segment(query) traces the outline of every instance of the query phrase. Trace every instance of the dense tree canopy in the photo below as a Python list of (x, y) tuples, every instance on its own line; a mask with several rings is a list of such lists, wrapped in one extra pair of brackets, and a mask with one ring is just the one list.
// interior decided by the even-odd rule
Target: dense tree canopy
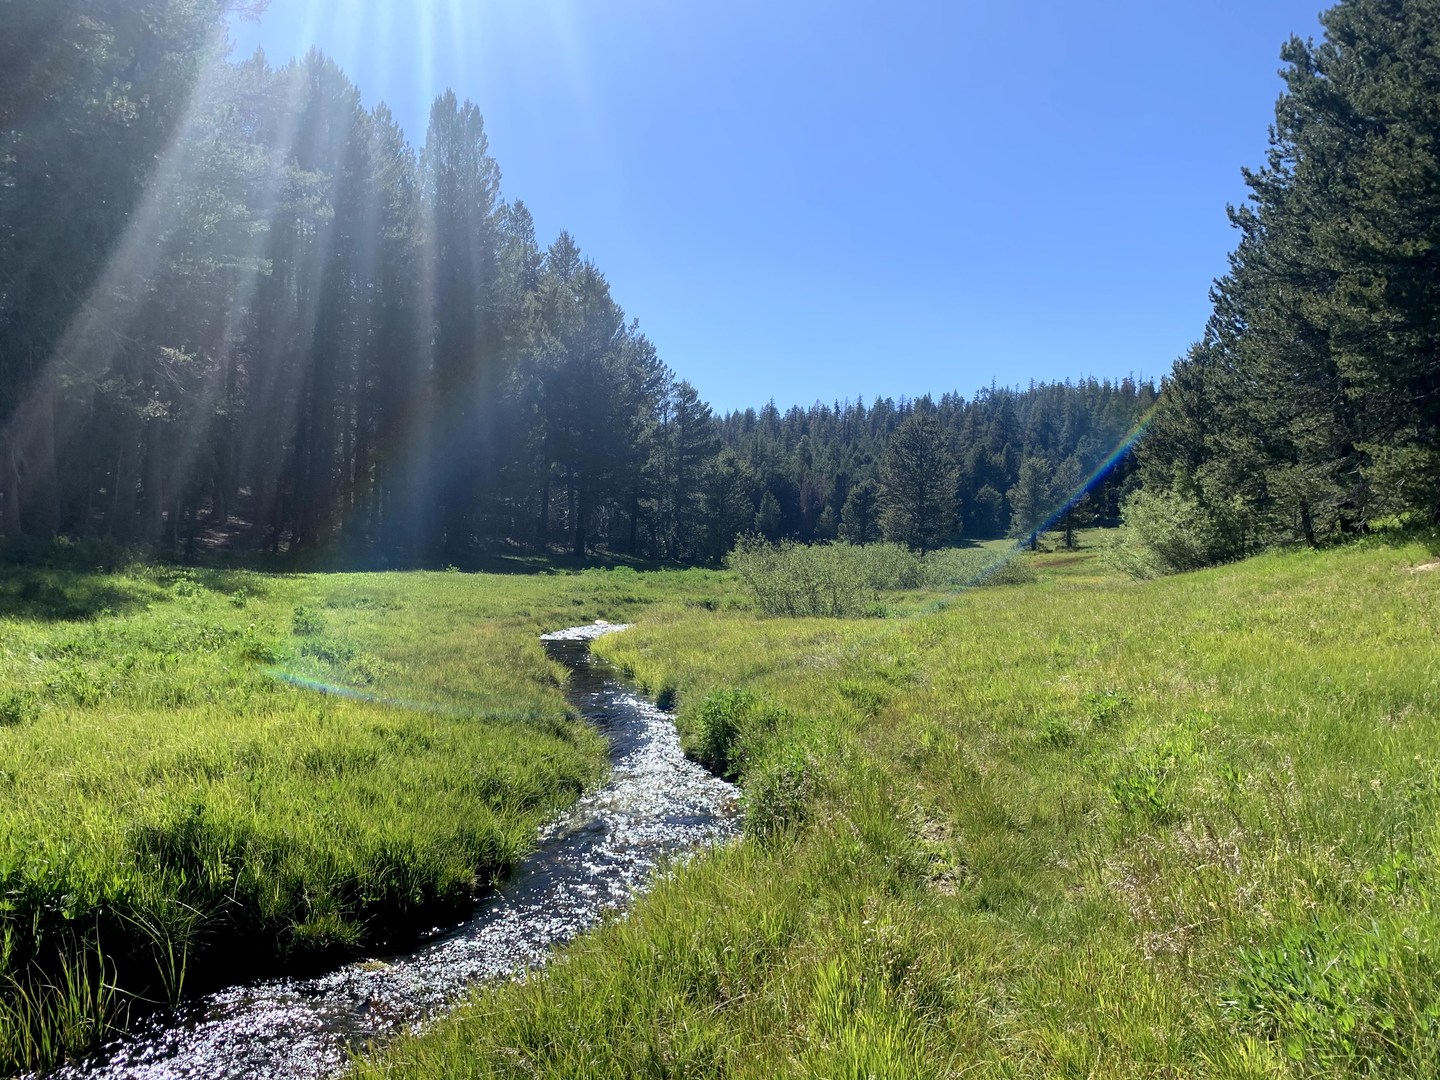
[(1290, 41), (1283, 49), (1285, 92), (1279, 101), (1266, 165), (1246, 175), (1250, 200), (1230, 213), (1240, 237), (1227, 275), (1214, 286), (1214, 310), (1203, 339), (1174, 367), (1143, 449), (1147, 520), (1165, 498), (1191, 528), (1215, 539), (1207, 557), (1236, 556), (1263, 544), (1294, 538), (1312, 542), (1365, 529), (1379, 516), (1411, 513), (1432, 521), (1440, 517), (1440, 112), (1440, 4), (1432, 0), (1345, 0), (1323, 15), (1323, 42)]
[[(398, 564), (456, 562), (478, 551), (603, 549), (682, 561), (717, 561), (744, 531), (808, 540), (877, 540), (883, 531), (925, 548), (964, 532), (999, 536), (1014, 514), (1006, 502), (1022, 459), (1099, 461), (1149, 405), (1154, 391), (1133, 381), (987, 390), (976, 396), (742, 411), (717, 419), (693, 387), (675, 377), (568, 233), (543, 248), (523, 202), (506, 200), (479, 109), (447, 92), (435, 101), (420, 151), (413, 150), (384, 105), (368, 111), (345, 73), (318, 51), (277, 68), (261, 55), (231, 64), (224, 25), (237, 0), (11, 0), (0, 68), (0, 528), (11, 539), (66, 534), (195, 554), (202, 545), (303, 552)], [(923, 487), (903, 496), (907, 433), (923, 429), (939, 463)], [(1110, 517), (1129, 465), (1112, 477)]]
[[(968, 400), (956, 394), (897, 401), (887, 398), (790, 409), (782, 415), (773, 405), (729, 414), (721, 422), (721, 437), (744, 464), (757, 493), (773, 494), (777, 513), (776, 534), (806, 541), (833, 539), (827, 523), (834, 520), (839, 537), (859, 544), (881, 538), (883, 518), (893, 539), (919, 546), (900, 514), (883, 515), (886, 491), (895, 492), (894, 475), (887, 489), (883, 470), (898, 431), (917, 416), (925, 418), (924, 429), (938, 436), (954, 468), (949, 500), (935, 502), (935, 522), (928, 510), (921, 514), (927, 529), (938, 528), (924, 546), (959, 536), (989, 538), (1004, 536), (1016, 517), (1011, 496), (1027, 458), (1047, 477), (1059, 476), (1068, 461), (1081, 479), (1120, 447), (1156, 401), (1153, 385), (1128, 379), (1115, 383), (1091, 379), (1080, 382), (1033, 385), (1024, 390), (990, 387)], [(1090, 507), (1102, 523), (1116, 524), (1121, 500), (1134, 484), (1134, 460), (1127, 452), (1093, 489)], [(1048, 483), (1043, 489), (1037, 524), (1062, 508), (1076, 491), (1055, 492)]]
[(883, 483), (881, 525), (886, 536), (924, 553), (940, 546), (949, 538), (958, 515), (956, 484), (958, 472), (944, 433), (934, 416), (927, 413), (914, 413), (897, 428), (887, 445), (881, 473)]

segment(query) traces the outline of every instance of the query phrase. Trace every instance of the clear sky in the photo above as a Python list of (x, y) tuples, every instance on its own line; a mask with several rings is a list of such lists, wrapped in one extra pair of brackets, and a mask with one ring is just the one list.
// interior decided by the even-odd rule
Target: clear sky
[(274, 64), (318, 45), (356, 81), (368, 106), (385, 100), (419, 146), (431, 100), (448, 87), (481, 106), (507, 198), (526, 201), (544, 244), (567, 228), (671, 366), (720, 411), (776, 400), (779, 405), (940, 392), (1075, 377), (1161, 376), (1204, 327), (1208, 288), (1234, 242), (1224, 207), (1245, 197), (1240, 167), (1261, 164), (1280, 82), (1278, 50), (1290, 33), (1319, 37), (1319, 0), (889, 0), (274, 0), (260, 22), (234, 24), (237, 54), (262, 46)]

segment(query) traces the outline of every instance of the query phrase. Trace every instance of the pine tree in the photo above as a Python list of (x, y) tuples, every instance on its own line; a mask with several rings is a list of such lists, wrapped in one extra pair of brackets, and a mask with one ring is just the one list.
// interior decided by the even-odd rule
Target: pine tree
[(784, 527), (783, 513), (779, 503), (772, 491), (766, 490), (763, 494), (754, 521), (754, 531), (768, 540), (775, 541), (780, 540)]
[[(1277, 106), (1266, 165), (1246, 174), (1251, 199), (1230, 214), (1241, 236), (1226, 276), (1216, 283), (1214, 311), (1203, 342), (1178, 364), (1166, 387), (1144, 450), (1143, 474), (1152, 499), (1171, 492), (1188, 514), (1213, 517), (1209, 531), (1235, 539), (1227, 558), (1260, 544), (1297, 538), (1311, 543), (1364, 528), (1376, 514), (1413, 510), (1434, 521), (1440, 514), (1440, 333), (1434, 317), (1440, 295), (1440, 122), (1432, 103), (1440, 97), (1440, 5), (1433, 0), (1345, 0), (1322, 16), (1326, 36), (1319, 45), (1293, 38), (1282, 51), (1286, 89)], [(1247, 525), (1238, 537), (1233, 526), (1238, 506)]]
[(852, 488), (842, 508), (839, 533), (840, 538), (851, 544), (862, 545), (880, 540), (881, 533), (879, 519), (880, 501), (878, 485), (867, 479)]
[(931, 414), (914, 412), (898, 427), (889, 442), (882, 468), (881, 523), (885, 538), (903, 543), (924, 553), (941, 545), (950, 536), (957, 515), (956, 494), (958, 471), (948, 445), (945, 433)]
[(448, 558), (458, 557), (473, 543), (475, 503), (493, 477), (495, 451), (488, 438), (494, 429), (488, 423), (500, 385), (501, 337), (499, 285), (499, 168), (489, 154), (483, 119), (477, 107), (448, 91), (432, 105), (426, 143), (421, 157), (433, 291), (434, 360), (432, 473), (436, 506), (431, 546)]
[(1039, 533), (1053, 508), (1050, 468), (1043, 459), (1031, 455), (1021, 463), (1017, 483), (1006, 493), (1012, 512), (1009, 535), (1026, 541), (1031, 550), (1037, 550)]

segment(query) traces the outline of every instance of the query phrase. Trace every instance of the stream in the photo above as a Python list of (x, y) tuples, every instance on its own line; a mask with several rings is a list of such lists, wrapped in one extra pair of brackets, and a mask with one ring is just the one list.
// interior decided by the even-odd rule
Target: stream
[(397, 1029), (433, 1017), (455, 1003), (475, 983), (509, 977), (544, 963), (553, 948), (596, 924), (607, 911), (622, 909), (666, 860), (733, 837), (739, 832), (737, 789), (683, 757), (671, 716), (628, 691), (603, 664), (590, 659), (589, 641), (622, 626), (598, 623), (544, 636), (546, 651), (572, 671), (566, 690), (571, 705), (610, 738), (613, 772), (606, 785), (588, 794), (542, 831), (536, 849), (498, 889), (482, 898), (465, 922), (436, 933), (407, 953), (355, 962), (315, 978), (277, 978), (229, 987), (148, 1019), (103, 1049), (92, 1061), (48, 1074), (54, 1080), (109, 1078), (270, 1078), (300, 1080), (330, 1076), (344, 1067), (350, 1052)]

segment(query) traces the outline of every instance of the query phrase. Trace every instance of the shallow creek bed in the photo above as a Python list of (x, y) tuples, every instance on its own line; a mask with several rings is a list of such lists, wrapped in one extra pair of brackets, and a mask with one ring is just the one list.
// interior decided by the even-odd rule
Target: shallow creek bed
[(613, 772), (605, 786), (587, 794), (542, 832), (535, 851), (500, 888), (483, 899), (464, 923), (437, 932), (409, 953), (355, 962), (313, 979), (281, 978), (234, 986), (196, 1000), (177, 1012), (153, 1016), (88, 1062), (48, 1074), (55, 1080), (89, 1078), (319, 1078), (342, 1069), (349, 1053), (403, 1025), (422, 1022), (456, 1002), (473, 983), (511, 976), (544, 963), (553, 948), (596, 924), (606, 912), (621, 909), (667, 860), (738, 834), (738, 790), (682, 756), (672, 716), (634, 695), (603, 665), (591, 659), (589, 642), (625, 626), (598, 623), (544, 635), (546, 651), (571, 671), (566, 693), (573, 707), (610, 738)]

